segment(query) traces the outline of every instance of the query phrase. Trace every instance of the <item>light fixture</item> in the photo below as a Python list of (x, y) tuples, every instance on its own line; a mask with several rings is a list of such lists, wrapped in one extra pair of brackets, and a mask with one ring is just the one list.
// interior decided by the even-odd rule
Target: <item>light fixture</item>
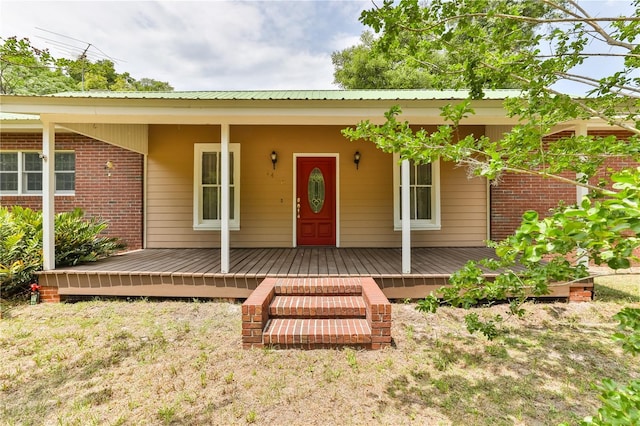
[(271, 152), (270, 156), (273, 167), (274, 171), (275, 170), (277, 161), (277, 153), (274, 151)]
[(361, 158), (361, 154), (357, 150), (354, 154), (354, 162), (356, 166), (356, 169), (360, 168), (359, 167), (359, 163)]
[(105, 168), (107, 171), (107, 176), (110, 177), (111, 177), (112, 172), (115, 168), (115, 164), (111, 161), (107, 161), (105, 164)]

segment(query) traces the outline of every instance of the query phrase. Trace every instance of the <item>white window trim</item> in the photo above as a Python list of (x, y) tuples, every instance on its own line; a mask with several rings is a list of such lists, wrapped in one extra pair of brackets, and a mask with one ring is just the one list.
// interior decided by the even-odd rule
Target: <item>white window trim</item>
[[(33, 153), (41, 154), (40, 151), (32, 150), (3, 150), (2, 153), (6, 153), (17, 154), (18, 158), (18, 187), (17, 191), (0, 191), (0, 195), (7, 196), (42, 196), (42, 191), (28, 191), (24, 186), (24, 176), (25, 172), (24, 167), (24, 154), (35, 154)], [(55, 196), (75, 196), (75, 191), (55, 190)], [(62, 153), (75, 153), (75, 150), (55, 150), (55, 154)], [(71, 173), (67, 171), (54, 171), (54, 176), (58, 173)], [(73, 173), (77, 178), (77, 170), (74, 169)]]
[[(432, 163), (432, 186), (433, 190), (431, 194), (432, 198), (432, 219), (411, 219), (411, 230), (441, 230), (441, 214), (440, 207), (441, 203), (440, 192), (440, 164), (439, 160)], [(402, 223), (400, 215), (400, 197), (401, 175), (400, 158), (399, 154), (394, 153), (393, 158), (393, 193), (394, 215), (394, 231), (402, 231)]]
[[(206, 152), (221, 152), (222, 146), (220, 143), (196, 143), (194, 146), (194, 182), (193, 205), (193, 230), (221, 230), (221, 220), (202, 220), (202, 154)], [(234, 205), (229, 207), (233, 209), (234, 219), (229, 219), (229, 230), (240, 230), (240, 144), (236, 143), (229, 143), (229, 153), (233, 152), (234, 163), (233, 168)]]

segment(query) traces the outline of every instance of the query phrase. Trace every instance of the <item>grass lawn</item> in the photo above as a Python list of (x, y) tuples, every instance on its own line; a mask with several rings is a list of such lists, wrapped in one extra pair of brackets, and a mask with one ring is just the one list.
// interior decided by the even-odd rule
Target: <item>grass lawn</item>
[[(608, 377), (621, 382), (640, 377), (640, 357), (627, 356), (610, 337), (617, 324), (610, 318), (624, 306), (640, 307), (640, 275), (599, 279), (594, 303), (530, 303), (525, 319), (506, 322), (507, 333), (490, 342), (480, 335), (468, 335), (462, 318), (468, 311), (443, 307), (435, 316), (418, 313), (413, 304), (394, 304), (392, 334), (396, 346), (381, 351), (329, 350), (241, 350), (240, 304), (210, 302), (91, 301), (72, 304), (5, 305), (0, 327), (0, 423), (10, 425), (216, 425), (239, 424), (282, 425), (406, 425), (553, 425), (565, 420), (572, 424), (597, 411), (598, 397), (591, 384)], [(474, 309), (482, 317), (508, 311), (505, 305)]]

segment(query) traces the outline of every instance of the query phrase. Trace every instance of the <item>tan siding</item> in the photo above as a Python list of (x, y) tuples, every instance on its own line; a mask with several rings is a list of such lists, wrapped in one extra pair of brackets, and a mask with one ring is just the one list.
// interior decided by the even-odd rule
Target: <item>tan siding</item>
[(421, 231), (412, 233), (412, 245), (417, 246), (482, 246), (487, 237), (487, 201), (486, 180), (479, 178), (468, 179), (466, 170), (451, 163), (441, 163), (441, 231)]
[(193, 230), (193, 144), (207, 142), (218, 143), (220, 139), (220, 126), (193, 126), (153, 125), (149, 127), (149, 141), (147, 199), (147, 248), (181, 248), (185, 247), (204, 248), (219, 245), (219, 237), (218, 233)]
[[(291, 247), (293, 240), (293, 175), (294, 153), (338, 153), (340, 222), (340, 246), (345, 247), (400, 247), (401, 233), (393, 230), (393, 161), (391, 155), (376, 149), (373, 144), (361, 142), (348, 142), (340, 135), (340, 126), (231, 126), (231, 143), (241, 143), (241, 230), (231, 232), (231, 247)], [(219, 231), (194, 231), (192, 226), (193, 170), (193, 143), (219, 142), (220, 126), (150, 126), (147, 206), (148, 247), (214, 247), (219, 245)], [(477, 178), (468, 180), (465, 169), (442, 163), (441, 170), (442, 230), (437, 231), (413, 231), (411, 243), (415, 246), (473, 246), (482, 245), (487, 233), (486, 225), (487, 203), (485, 180)], [(278, 162), (274, 171), (269, 156), (273, 149), (278, 152)], [(358, 171), (353, 162), (353, 154), (358, 149), (362, 157)], [(469, 128), (478, 134), (483, 127)]]
[[(393, 229), (393, 163), (392, 155), (384, 153), (376, 148), (373, 144), (362, 144), (352, 148), (345, 161), (345, 169), (342, 173), (341, 180), (342, 184), (341, 205), (341, 242), (343, 247), (389, 247), (398, 246), (400, 241), (399, 236)], [(357, 148), (361, 154), (361, 162), (357, 171), (353, 162), (353, 153)]]

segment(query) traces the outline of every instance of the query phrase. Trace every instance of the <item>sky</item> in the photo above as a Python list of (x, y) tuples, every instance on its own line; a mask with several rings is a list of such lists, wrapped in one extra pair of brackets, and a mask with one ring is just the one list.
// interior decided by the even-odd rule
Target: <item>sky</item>
[[(66, 1), (0, 0), (0, 37), (28, 37), (35, 47), (48, 48), (55, 57), (78, 57), (88, 46), (87, 55), (92, 60), (112, 58), (119, 73), (127, 72), (136, 79), (147, 78), (168, 82), (177, 90), (276, 90), (335, 89), (331, 53), (357, 44), (361, 33), (367, 29), (358, 19), (362, 11), (375, 7), (371, 0), (290, 0), (234, 1), (230, 0), (170, 1), (96, 1), (90, 0)], [(581, 4), (595, 16), (631, 14), (630, 0), (580, 0)], [(609, 72), (611, 63), (605, 61), (595, 65), (589, 64), (587, 72)]]
[(0, 38), (14, 36), (29, 38), (34, 46), (48, 49), (56, 57), (78, 57), (87, 46), (90, 60), (113, 58), (118, 73), (127, 72), (136, 79), (147, 78), (168, 82), (177, 90), (270, 90), (335, 89), (331, 53), (356, 44), (365, 28), (358, 20), (361, 11), (373, 7), (370, 0), (240, 1), (206, 0), (194, 1), (29, 1), (0, 0)]

